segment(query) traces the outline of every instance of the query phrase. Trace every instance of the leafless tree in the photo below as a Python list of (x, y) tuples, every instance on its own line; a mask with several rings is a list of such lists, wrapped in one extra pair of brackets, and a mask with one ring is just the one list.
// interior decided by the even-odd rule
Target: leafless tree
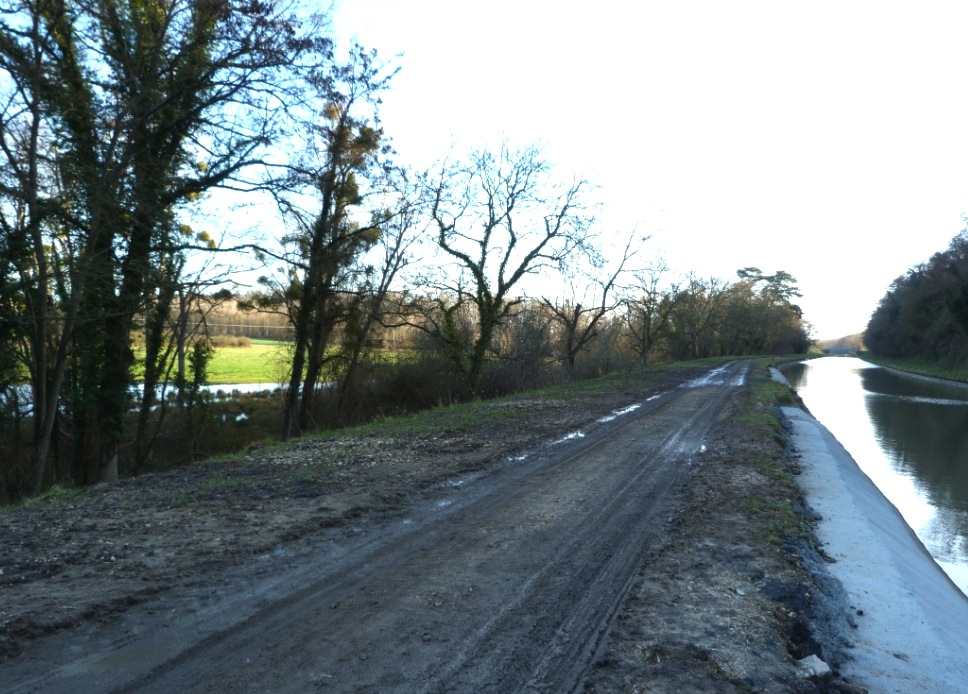
[(625, 318), (627, 333), (633, 349), (644, 364), (648, 364), (650, 356), (661, 342), (668, 334), (671, 328), (671, 317), (680, 300), (681, 288), (681, 281), (666, 281), (670, 271), (665, 261), (659, 259), (643, 270), (634, 273), (634, 283), (624, 289), (627, 293)]
[[(438, 288), (446, 298), (439, 319), (425, 327), (446, 345), (451, 363), (462, 380), (466, 394), (476, 393), (496, 329), (522, 300), (515, 294), (526, 275), (559, 270), (564, 258), (584, 248), (588, 243), (591, 219), (582, 197), (588, 185), (583, 179), (563, 183), (553, 179), (551, 167), (536, 146), (514, 149), (504, 142), (497, 151), (479, 150), (471, 153), (466, 161), (441, 164), (426, 180), (431, 216), (435, 224), (437, 247), (452, 263), (450, 274), (438, 280)], [(473, 307), (475, 323), (470, 334), (454, 320), (466, 303)]]
[(600, 322), (621, 304), (623, 300), (615, 297), (628, 263), (638, 252), (646, 239), (636, 239), (634, 231), (629, 237), (619, 260), (609, 269), (604, 268), (605, 263), (594, 254), (590, 265), (568, 273), (568, 283), (571, 289), (570, 297), (562, 300), (552, 300), (545, 296), (540, 301), (560, 331), (561, 348), (561, 359), (570, 370), (574, 369), (577, 355), (597, 336)]

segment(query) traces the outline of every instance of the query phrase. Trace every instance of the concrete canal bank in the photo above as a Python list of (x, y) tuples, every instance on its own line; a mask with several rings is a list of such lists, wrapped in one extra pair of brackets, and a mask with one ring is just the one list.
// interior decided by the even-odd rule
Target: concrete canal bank
[(843, 585), (854, 613), (852, 660), (840, 669), (850, 680), (877, 692), (968, 691), (968, 600), (940, 568), (894, 506), (884, 496), (829, 431), (808, 413), (796, 408), (782, 408), (790, 429), (790, 442), (799, 457), (803, 472), (797, 479), (810, 506), (822, 517), (816, 528), (825, 553), (833, 560), (828, 569)]

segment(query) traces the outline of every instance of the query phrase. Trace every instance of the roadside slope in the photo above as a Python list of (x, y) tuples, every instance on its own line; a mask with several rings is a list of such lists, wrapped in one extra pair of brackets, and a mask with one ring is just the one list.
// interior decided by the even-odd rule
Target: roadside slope
[[(850, 627), (846, 598), (838, 582), (831, 578), (813, 540), (812, 520), (795, 480), (800, 468), (790, 459), (775, 400), (794, 403), (791, 392), (769, 381), (764, 369), (755, 369), (747, 386), (736, 391), (709, 432), (700, 463), (693, 470), (668, 543), (652, 552), (644, 564), (595, 671), (586, 682), (586, 690), (602, 694), (613, 692), (861, 692), (838, 669), (848, 658)], [(816, 656), (834, 668), (827, 676), (815, 676), (798, 662)]]
[(791, 442), (801, 459), (802, 474), (798, 480), (810, 505), (822, 516), (816, 531), (827, 555), (834, 560), (828, 570), (844, 584), (856, 622), (852, 660), (845, 664), (843, 672), (877, 692), (963, 691), (968, 680), (968, 600), (935, 562), (896, 509), (861, 470), (849, 454), (821, 424), (800, 409), (784, 407), (783, 412), (792, 427)]

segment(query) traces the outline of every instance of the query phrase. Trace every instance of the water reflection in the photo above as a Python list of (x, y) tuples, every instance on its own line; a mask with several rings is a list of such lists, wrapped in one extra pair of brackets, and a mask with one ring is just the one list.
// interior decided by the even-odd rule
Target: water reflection
[(835, 357), (788, 365), (781, 369), (815, 417), (823, 423), (846, 448), (866, 473), (899, 510), (929, 550), (963, 590), (968, 594), (968, 387), (905, 375), (875, 366), (854, 358)]

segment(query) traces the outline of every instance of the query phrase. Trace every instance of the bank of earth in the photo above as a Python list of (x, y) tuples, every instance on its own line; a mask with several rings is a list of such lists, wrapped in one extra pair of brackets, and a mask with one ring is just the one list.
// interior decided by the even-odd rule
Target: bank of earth
[[(636, 416), (627, 409), (703, 375), (712, 364), (693, 364), (657, 369), (395, 419), (354, 430), (304, 439), (287, 446), (254, 448), (243, 455), (75, 491), (64, 491), (0, 513), (0, 685), (21, 676), (35, 646), (55, 634), (109, 632), (130, 612), (161, 604), (207, 606), (242, 573), (252, 583), (285, 571), (322, 543), (332, 545), (401, 521), (416, 508), (442, 503), (469, 481), (502, 474), (530, 453), (576, 432), (590, 432), (611, 416)], [(861, 691), (837, 674), (849, 651), (850, 610), (813, 537), (811, 515), (796, 484), (797, 463), (787, 450), (777, 405), (795, 403), (795, 395), (771, 381), (764, 362), (756, 362), (744, 384), (732, 390), (713, 423), (683, 485), (673, 492), (660, 542), (651, 547), (579, 687), (587, 691)], [(830, 675), (814, 677), (803, 664), (811, 655), (831, 666)], [(353, 682), (344, 680), (333, 688), (353, 690)]]

